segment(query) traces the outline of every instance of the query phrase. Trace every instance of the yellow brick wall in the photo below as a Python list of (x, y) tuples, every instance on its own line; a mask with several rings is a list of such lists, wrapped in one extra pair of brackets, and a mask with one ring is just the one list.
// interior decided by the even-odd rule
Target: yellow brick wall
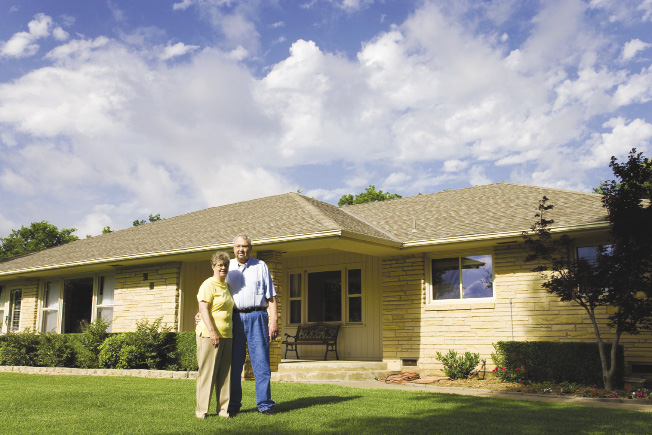
[[(11, 285), (5, 286), (8, 293), (11, 289), (22, 289), (22, 295), (19, 327), (19, 331), (24, 331), (28, 329), (35, 331), (36, 327), (38, 307), (38, 291), (39, 287), (38, 280), (25, 280)], [(6, 299), (9, 300), (9, 295)]]
[[(391, 368), (399, 369), (402, 358), (418, 359), (418, 368), (426, 372), (440, 373), (441, 365), (435, 358), (437, 351), (444, 353), (451, 349), (461, 352), (469, 351), (480, 354), (481, 359), (486, 359), (488, 368), (493, 368), (490, 355), (494, 350), (492, 343), (503, 340), (532, 341), (573, 341), (594, 342), (595, 336), (591, 322), (584, 309), (576, 304), (563, 302), (541, 287), (542, 280), (540, 274), (530, 271), (536, 265), (523, 263), (525, 252), (521, 244), (500, 246), (493, 249), (494, 289), (494, 301), (426, 304), (426, 267), (430, 266), (426, 256), (397, 257), (384, 259), (382, 268), (383, 306), (383, 359), (388, 362)], [(626, 369), (629, 362), (652, 362), (652, 334), (648, 332), (637, 336), (625, 335), (620, 341), (625, 347)], [(599, 308), (598, 313), (604, 340), (611, 340), (613, 335), (606, 326), (607, 308)], [(479, 252), (467, 252), (460, 255), (473, 255)]]
[(270, 366), (272, 372), (278, 371), (278, 365), (280, 364), (281, 360), (280, 329), (282, 324), (282, 308), (281, 304), (282, 294), (283, 271), (282, 254), (280, 251), (261, 251), (257, 253), (256, 258), (265, 262), (267, 265), (270, 271), (277, 296), (279, 333), (276, 340), (272, 341), (270, 344)]
[[(113, 332), (119, 332), (134, 331), (136, 327), (136, 322), (146, 319), (151, 322), (162, 316), (162, 326), (172, 327), (173, 332), (178, 330), (179, 303), (180, 263), (163, 263), (161, 264), (147, 265), (136, 267), (126, 267), (116, 270), (114, 301), (115, 301), (114, 316), (112, 327)], [(147, 274), (147, 280), (144, 279), (144, 274)]]

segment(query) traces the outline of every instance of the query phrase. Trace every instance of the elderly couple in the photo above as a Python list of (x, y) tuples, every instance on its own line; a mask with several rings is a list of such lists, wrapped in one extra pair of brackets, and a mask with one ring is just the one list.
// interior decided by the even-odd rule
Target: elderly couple
[(196, 324), (197, 357), (199, 368), (197, 377), (196, 416), (203, 419), (207, 417), (213, 388), (216, 392), (217, 414), (223, 417), (235, 417), (240, 410), (242, 403), (241, 373), (245, 362), (245, 344), (248, 348), (255, 378), (257, 408), (261, 414), (271, 415), (275, 402), (271, 400), (269, 344), (278, 334), (276, 295), (269, 270), (264, 262), (250, 257), (252, 248), (251, 239), (242, 233), (234, 239), (235, 258), (231, 260), (227, 252), (216, 252), (211, 259), (213, 276), (204, 281), (197, 294), (199, 312), (195, 318)]

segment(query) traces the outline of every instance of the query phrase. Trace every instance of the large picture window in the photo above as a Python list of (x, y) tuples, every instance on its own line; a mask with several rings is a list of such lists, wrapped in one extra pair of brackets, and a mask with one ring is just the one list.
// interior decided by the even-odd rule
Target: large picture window
[(289, 324), (324, 322), (359, 323), (363, 322), (363, 290), (362, 269), (358, 267), (341, 267), (327, 270), (308, 270), (288, 274), (289, 300)]
[(454, 257), (435, 259), (431, 259), (431, 300), (454, 300), (484, 298), (493, 297), (493, 271), (491, 255), (480, 255), (476, 256)]

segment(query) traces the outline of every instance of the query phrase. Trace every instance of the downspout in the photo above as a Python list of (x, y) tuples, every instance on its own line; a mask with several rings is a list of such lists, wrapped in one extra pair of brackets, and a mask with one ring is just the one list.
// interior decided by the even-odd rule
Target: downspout
[(514, 341), (514, 330), (513, 319), (513, 315), (512, 298), (509, 299), (510, 307), (510, 317), (511, 335), (511, 340)]

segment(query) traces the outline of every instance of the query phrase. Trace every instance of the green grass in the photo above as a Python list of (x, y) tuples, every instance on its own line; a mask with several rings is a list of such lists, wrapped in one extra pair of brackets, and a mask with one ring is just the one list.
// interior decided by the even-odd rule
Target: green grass
[(184, 433), (275, 434), (420, 434), (431, 433), (454, 434), (550, 434), (647, 433), (652, 425), (652, 413), (647, 413), (551, 403), (504, 400), (411, 391), (360, 389), (326, 385), (276, 383), (272, 385), (273, 398), (277, 401), (276, 416), (263, 416), (256, 413), (253, 382), (243, 382), (244, 395), (243, 412), (231, 420), (215, 416), (203, 421), (194, 417), (195, 382), (191, 380), (151, 379), (125, 377), (53, 376), (0, 373), (0, 433), (98, 434), (180, 434)]

